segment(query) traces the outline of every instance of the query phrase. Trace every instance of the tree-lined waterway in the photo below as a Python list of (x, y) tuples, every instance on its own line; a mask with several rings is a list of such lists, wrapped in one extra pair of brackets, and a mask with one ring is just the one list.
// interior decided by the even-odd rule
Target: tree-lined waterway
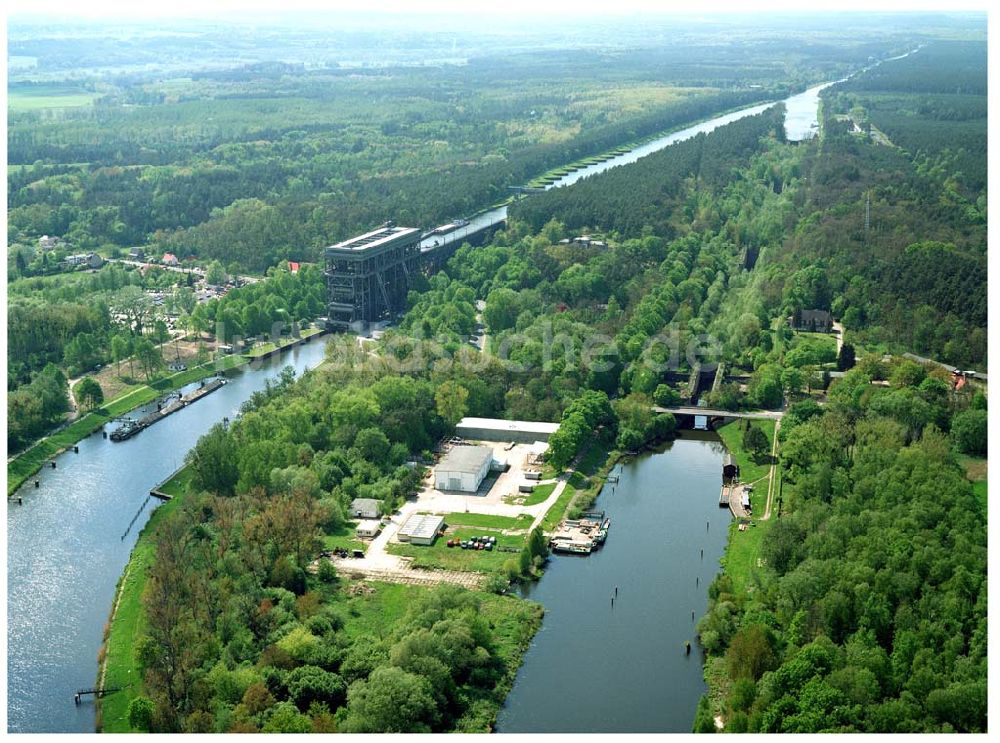
[(299, 373), (322, 362), (325, 344), (317, 338), (256, 366), (229, 373), (229, 384), (124, 442), (116, 443), (98, 433), (80, 441), (78, 455), (71, 450), (56, 458), (57, 469), (44, 468), (21, 488), (8, 508), (7, 539), (8, 597), (8, 729), (13, 732), (94, 732), (94, 703), (73, 704), (74, 691), (94, 686), (97, 670), (97, 655), (117, 584), (138, 534), (159, 502), (147, 493), (182, 464), (186, 453), (213, 424), (236, 415), (241, 404), (289, 364)]
[[(718, 506), (724, 447), (715, 434), (686, 431), (684, 437), (654, 453), (645, 454), (615, 469), (619, 482), (606, 484), (594, 507), (605, 511), (613, 523), (605, 546), (587, 557), (553, 555), (540, 582), (525, 589), (524, 595), (543, 604), (546, 610), (542, 628), (533, 641), (498, 720), (497, 732), (690, 732), (698, 700), (705, 689), (694, 624), (707, 608), (707, 586), (718, 570), (731, 517), (729, 511)], [(691, 643), (691, 655), (685, 654), (685, 640)]]
[[(715, 505), (721, 464), (720, 444), (684, 439), (667, 451), (626, 465), (614, 495), (600, 498), (614, 520), (612, 537), (604, 551), (584, 559), (557, 558), (531, 596), (545, 604), (549, 612), (499, 722), (500, 730), (688, 730), (703, 685), (698, 654), (683, 655), (683, 641), (695, 639), (691, 614), (704, 611), (706, 583), (714, 573), (724, 544), (728, 513)], [(146, 502), (148, 491), (175, 470), (200, 436), (236, 409), (287, 363), (301, 371), (322, 361), (323, 343), (315, 341), (273, 359), (260, 369), (235, 372), (229, 385), (125, 442), (113, 443), (97, 434), (82, 441), (79, 452), (60, 455), (57, 470), (42, 469), (40, 489), (32, 488), (33, 477), (18, 493), (24, 504), (10, 506), (8, 521), (8, 724), (10, 731), (86, 732), (94, 729), (93, 704), (73, 705), (73, 692), (93, 685), (102, 633), (117, 582), (138, 534), (156, 503)], [(671, 144), (766, 109), (767, 103), (720, 116), (642, 145), (631, 152), (565, 176), (556, 186), (635, 160)], [(505, 207), (479, 215), (467, 229), (496, 217)], [(610, 613), (610, 592), (619, 585), (620, 601)], [(689, 562), (696, 550), (705, 549), (704, 561)]]

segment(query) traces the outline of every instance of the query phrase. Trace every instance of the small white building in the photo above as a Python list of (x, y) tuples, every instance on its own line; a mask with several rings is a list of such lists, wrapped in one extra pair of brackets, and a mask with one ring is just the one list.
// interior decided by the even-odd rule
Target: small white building
[(435, 469), (435, 488), (442, 491), (476, 492), (489, 471), (493, 460), (493, 449), (485, 446), (454, 446), (440, 462)]
[(519, 421), (499, 419), (467, 417), (461, 420), (456, 427), (456, 435), (470, 440), (487, 441), (498, 441), (524, 443), (530, 444), (539, 441), (547, 442), (549, 438), (559, 427), (558, 423), (532, 421)]
[(444, 517), (439, 515), (425, 514), (415, 514), (404, 523), (397, 534), (399, 541), (419, 545), (431, 546), (444, 525)]
[(381, 503), (378, 499), (366, 498), (357, 498), (352, 501), (350, 509), (352, 517), (363, 519), (378, 519), (380, 515), (380, 509)]
[(87, 265), (92, 268), (99, 268), (103, 265), (104, 261), (102, 257), (95, 253), (85, 253), (67, 256), (64, 261), (66, 265), (71, 266)]
[(360, 521), (356, 527), (356, 536), (359, 538), (373, 538), (377, 536), (381, 530), (382, 526), (381, 522), (377, 520), (367, 519)]

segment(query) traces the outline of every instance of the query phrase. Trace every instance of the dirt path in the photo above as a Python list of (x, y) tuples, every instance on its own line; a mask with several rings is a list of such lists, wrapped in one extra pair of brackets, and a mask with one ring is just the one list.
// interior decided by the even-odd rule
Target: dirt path
[(777, 456), (778, 433), (780, 429), (781, 421), (780, 419), (776, 422), (771, 453), (772, 462), (768, 477), (768, 492), (766, 510), (761, 520), (768, 520), (771, 516), (772, 506), (773, 502), (776, 478), (776, 469), (778, 465)]
[(378, 581), (411, 585), (432, 586), (444, 583), (458, 585), (471, 589), (477, 589), (481, 587), (486, 576), (480, 573), (459, 571), (415, 569), (404, 563), (397, 569), (358, 566), (365, 561), (349, 558), (331, 558), (340, 575), (368, 581)]
[(67, 422), (75, 421), (79, 415), (79, 407), (76, 402), (73, 392), (74, 387), (83, 377), (68, 379), (68, 385), (67, 394), (70, 410), (67, 417)]
[(838, 358), (839, 358), (843, 343), (844, 327), (839, 321), (832, 321), (832, 328), (835, 334), (836, 342), (836, 349)]

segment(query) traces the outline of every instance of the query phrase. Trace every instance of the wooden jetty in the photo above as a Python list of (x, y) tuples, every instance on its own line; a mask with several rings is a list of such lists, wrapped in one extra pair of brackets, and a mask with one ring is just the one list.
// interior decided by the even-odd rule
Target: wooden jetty
[(74, 700), (75, 704), (80, 705), (84, 696), (88, 695), (92, 695), (96, 698), (100, 698), (110, 693), (120, 691), (123, 687), (106, 687), (102, 688), (78, 689), (74, 695)]

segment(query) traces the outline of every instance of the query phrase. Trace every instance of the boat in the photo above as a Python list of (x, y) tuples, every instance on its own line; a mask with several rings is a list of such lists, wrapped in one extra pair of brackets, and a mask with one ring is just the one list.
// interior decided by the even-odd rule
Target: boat
[(144, 428), (139, 422), (133, 419), (125, 419), (120, 427), (110, 434), (110, 439), (116, 442), (123, 441), (136, 434)]
[(603, 544), (606, 540), (609, 529), (611, 523), (610, 519), (606, 519), (601, 525), (597, 532), (595, 536), (595, 540), (597, 544)]
[(561, 539), (557, 537), (552, 540), (551, 545), (552, 550), (556, 552), (563, 552), (581, 554), (589, 554), (593, 548), (593, 543), (576, 541), (564, 538)]

